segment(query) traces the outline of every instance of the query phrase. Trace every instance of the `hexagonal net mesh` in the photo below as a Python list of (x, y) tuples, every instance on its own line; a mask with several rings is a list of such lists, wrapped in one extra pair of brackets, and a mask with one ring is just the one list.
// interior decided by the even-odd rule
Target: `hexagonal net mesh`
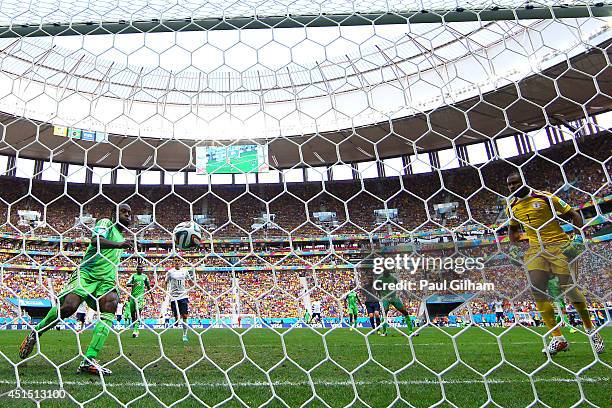
[[(230, 5), (215, 2), (41, 3), (24, 11), (21, 3), (0, 4), (0, 184), (0, 402), (20, 399), (41, 406), (606, 406), (611, 361), (603, 346), (609, 336), (611, 253), (610, 33), (609, 5), (431, 2), (240, 2)], [(201, 239), (181, 241), (174, 227), (191, 220), (181, 232)]]

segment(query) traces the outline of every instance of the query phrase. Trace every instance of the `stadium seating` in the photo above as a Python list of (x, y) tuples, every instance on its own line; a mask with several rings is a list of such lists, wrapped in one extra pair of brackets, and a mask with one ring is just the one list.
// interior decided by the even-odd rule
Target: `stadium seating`
[[(466, 226), (475, 225), (488, 233), (505, 231), (496, 225), (504, 217), (505, 175), (514, 169), (508, 161), (493, 161), (482, 165), (484, 188), (475, 168), (464, 167), (447, 171), (403, 176), (403, 190), (397, 177), (363, 180), (366, 192), (354, 181), (329, 181), (322, 192), (320, 182), (288, 184), (288, 192), (283, 192), (282, 185), (263, 184), (234, 200), (246, 191), (243, 185), (212, 185), (211, 193), (203, 194), (197, 187), (175, 186), (175, 194), (169, 194), (170, 186), (142, 186), (134, 197), (134, 186), (68, 185), (68, 195), (64, 195), (64, 184), (0, 176), (0, 219), (1, 224), (0, 259), (4, 266), (0, 273), (0, 317), (10, 317), (13, 311), (3, 299), (10, 297), (47, 298), (59, 290), (69, 274), (78, 264), (89, 235), (87, 229), (74, 228), (76, 216), (87, 213), (97, 218), (112, 216), (115, 207), (108, 198), (118, 203), (126, 199), (135, 214), (154, 213), (155, 226), (133, 230), (139, 240), (170, 240), (172, 227), (202, 209), (216, 221), (216, 228), (208, 230), (207, 241), (215, 243), (215, 252), (192, 253), (187, 260), (198, 269), (197, 288), (192, 293), (192, 315), (202, 317), (232, 313), (233, 286), (239, 289), (243, 314), (257, 314), (263, 317), (295, 317), (300, 314), (301, 276), (305, 276), (312, 291), (309, 296), (322, 300), (324, 315), (339, 317), (343, 312), (342, 295), (359, 284), (350, 260), (364, 257), (371, 251), (370, 242), (358, 234), (419, 233), (427, 239), (436, 230), (461, 232)], [(525, 163), (523, 170), (531, 187), (555, 192), (571, 204), (587, 206), (612, 194), (612, 186), (606, 184), (602, 165), (577, 153), (574, 144), (567, 142), (541, 152), (541, 157), (521, 156), (511, 159), (514, 164)], [(503, 255), (489, 260), (484, 270), (473, 279), (495, 283), (497, 295), (513, 302), (513, 307), (533, 310), (524, 275), (513, 270)], [(609, 261), (612, 257), (612, 244), (605, 242), (592, 245), (579, 265), (578, 281), (598, 308), (609, 289)], [(161, 308), (165, 295), (159, 280), (174, 261), (166, 245), (147, 244), (141, 247), (148, 262), (146, 269), (152, 277), (154, 303), (148, 302), (144, 313), (146, 317), (163, 317)], [(460, 201), (455, 217), (426, 222), (426, 208), (451, 200)], [(276, 214), (277, 229), (251, 232), (251, 225), (264, 209), (259, 199), (270, 202), (270, 212)], [(586, 137), (578, 141), (580, 151), (603, 162), (609, 155), (601, 139)], [(399, 208), (399, 221), (383, 228), (375, 223), (374, 210), (385, 207), (382, 200), (387, 200), (387, 208)], [(335, 211), (340, 225), (329, 230), (306, 220), (316, 211)], [(18, 226), (18, 209), (36, 210), (42, 213), (45, 224), (33, 229), (28, 226)], [(461, 254), (486, 257), (499, 251), (494, 245), (461, 249)], [(483, 295), (471, 302), (474, 311), (491, 310), (494, 299)], [(119, 280), (124, 288), (129, 273), (135, 269), (135, 257), (122, 262)], [(321, 239), (329, 234), (347, 236), (334, 246), (335, 253), (330, 256), (329, 243)], [(414, 314), (427, 291), (419, 291), (407, 300)], [(452, 245), (450, 249), (435, 249), (430, 254), (448, 256), (457, 252)], [(587, 227), (587, 235), (595, 234), (608, 223)], [(248, 244), (238, 239), (249, 237), (254, 241), (252, 254)], [(563, 178), (558, 165), (568, 159), (563, 166), (569, 184)], [(62, 253), (58, 252), (60, 239), (44, 240), (62, 234)], [(390, 243), (410, 242), (411, 238), (400, 238)], [(290, 236), (294, 251), (288, 245)]]

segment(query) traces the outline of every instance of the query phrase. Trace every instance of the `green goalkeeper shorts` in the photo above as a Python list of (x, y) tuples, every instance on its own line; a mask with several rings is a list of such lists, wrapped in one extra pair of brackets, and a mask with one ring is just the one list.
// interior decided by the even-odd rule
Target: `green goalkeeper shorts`
[(87, 270), (80, 269), (71, 274), (68, 281), (64, 286), (58, 297), (61, 304), (65, 296), (69, 294), (76, 294), (84, 300), (90, 308), (97, 311), (97, 301), (103, 296), (110, 292), (114, 291), (117, 293), (116, 281), (114, 276), (109, 276), (106, 278), (95, 277)]
[(392, 305), (398, 310), (403, 309), (404, 307), (403, 303), (399, 298), (395, 297), (396, 298), (384, 299), (382, 301), (383, 308), (386, 312), (387, 311), (389, 310), (389, 306)]
[(354, 315), (358, 315), (358, 309), (357, 305), (348, 305), (348, 314)]

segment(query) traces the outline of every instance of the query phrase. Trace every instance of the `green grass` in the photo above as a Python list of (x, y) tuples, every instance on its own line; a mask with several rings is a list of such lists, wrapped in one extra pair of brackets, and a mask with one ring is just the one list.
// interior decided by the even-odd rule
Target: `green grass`
[[(131, 407), (147, 407), (168, 405), (182, 399), (178, 407), (200, 406), (199, 400), (211, 406), (218, 404), (229, 407), (248, 406), (305, 406), (312, 407), (369, 406), (373, 407), (404, 406), (427, 407), (442, 401), (441, 406), (477, 407), (488, 403), (487, 388), (493, 401), (503, 407), (526, 407), (536, 398), (551, 407), (569, 407), (580, 401), (581, 389), (586, 399), (597, 406), (609, 406), (611, 350), (604, 353), (599, 362), (594, 356), (585, 336), (579, 333), (566, 335), (572, 343), (571, 351), (555, 356), (553, 364), (540, 353), (542, 346), (541, 336), (520, 326), (511, 329), (471, 327), (457, 335), (454, 346), (452, 336), (459, 333), (459, 329), (424, 328), (419, 337), (408, 339), (403, 332), (392, 330), (390, 337), (365, 336), (366, 331), (351, 332), (346, 329), (320, 330), (301, 329), (285, 330), (259, 329), (246, 330), (214, 329), (190, 334), (189, 344), (182, 343), (180, 329), (155, 332), (141, 331), (141, 338), (133, 339), (130, 332), (121, 333), (122, 356), (117, 337), (110, 337), (100, 357), (113, 371), (113, 375), (105, 379), (105, 389), (99, 377), (76, 373), (79, 345), (85, 350), (91, 336), (91, 330), (79, 336), (69, 331), (50, 331), (42, 337), (41, 350), (47, 358), (35, 354), (21, 363), (16, 353), (25, 331), (0, 331), (0, 407), (22, 407), (37, 406), (28, 399), (12, 400), (5, 394), (16, 387), (16, 371), (25, 390), (58, 389), (60, 374), (69, 399), (43, 401), (42, 407), (77, 406), (71, 398), (90, 407), (118, 406), (118, 401)], [(612, 339), (612, 330), (608, 327), (602, 334), (610, 346)], [(504, 363), (495, 335), (503, 334), (499, 339), (506, 360)], [(435, 373), (442, 373), (442, 385)], [(532, 373), (533, 384), (526, 373)], [(488, 381), (482, 381), (486, 372)]]

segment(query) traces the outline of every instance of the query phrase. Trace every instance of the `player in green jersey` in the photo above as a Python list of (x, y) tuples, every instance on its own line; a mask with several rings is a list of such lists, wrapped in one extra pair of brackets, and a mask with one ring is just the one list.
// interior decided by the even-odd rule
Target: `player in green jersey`
[(304, 310), (303, 319), (304, 323), (309, 324), (311, 319), (311, 316), (308, 309), (307, 308)]
[(145, 286), (151, 297), (151, 301), (153, 302), (150, 284), (150, 282), (147, 275), (143, 273), (143, 269), (141, 265), (137, 265), (136, 273), (131, 276), (126, 285), (132, 288), (129, 300), (129, 307), (131, 315), (131, 320), (134, 325), (132, 337), (136, 339), (139, 335), (139, 329), (141, 318), (141, 312), (144, 307)]
[(128, 302), (125, 303), (123, 314), (124, 323), (124, 327), (127, 329), (132, 323), (131, 316), (130, 303), (128, 299)]
[(22, 359), (27, 358), (37, 343), (39, 337), (58, 323), (60, 319), (64, 319), (73, 315), (82, 301), (86, 302), (89, 307), (100, 312), (100, 319), (94, 329), (92, 338), (78, 371), (99, 375), (106, 375), (111, 374), (110, 370), (101, 366), (96, 359), (106, 340), (112, 326), (119, 298), (116, 286), (117, 270), (123, 250), (133, 248), (132, 240), (125, 240), (122, 234), (130, 225), (132, 212), (130, 206), (126, 204), (119, 204), (118, 209), (118, 221), (114, 224), (110, 219), (104, 218), (99, 220), (93, 228), (91, 241), (86, 250), (82, 261), (77, 269), (71, 276), (58, 296), (59, 308), (55, 305), (21, 344), (19, 354)]
[(410, 316), (403, 303), (398, 296), (396, 290), (391, 289), (389, 288), (390, 284), (397, 284), (398, 282), (396, 276), (386, 269), (379, 275), (375, 278), (374, 287), (377, 290), (383, 306), (383, 323), (379, 334), (386, 337), (389, 326), (387, 322), (389, 309), (391, 305), (404, 316), (404, 319), (408, 327), (410, 335), (413, 333), (413, 328)]
[(346, 300), (349, 317), (349, 323), (351, 332), (355, 327), (355, 330), (357, 326), (358, 308), (358, 303), (362, 304), (361, 303), (355, 291), (351, 290), (347, 295), (345, 299)]

